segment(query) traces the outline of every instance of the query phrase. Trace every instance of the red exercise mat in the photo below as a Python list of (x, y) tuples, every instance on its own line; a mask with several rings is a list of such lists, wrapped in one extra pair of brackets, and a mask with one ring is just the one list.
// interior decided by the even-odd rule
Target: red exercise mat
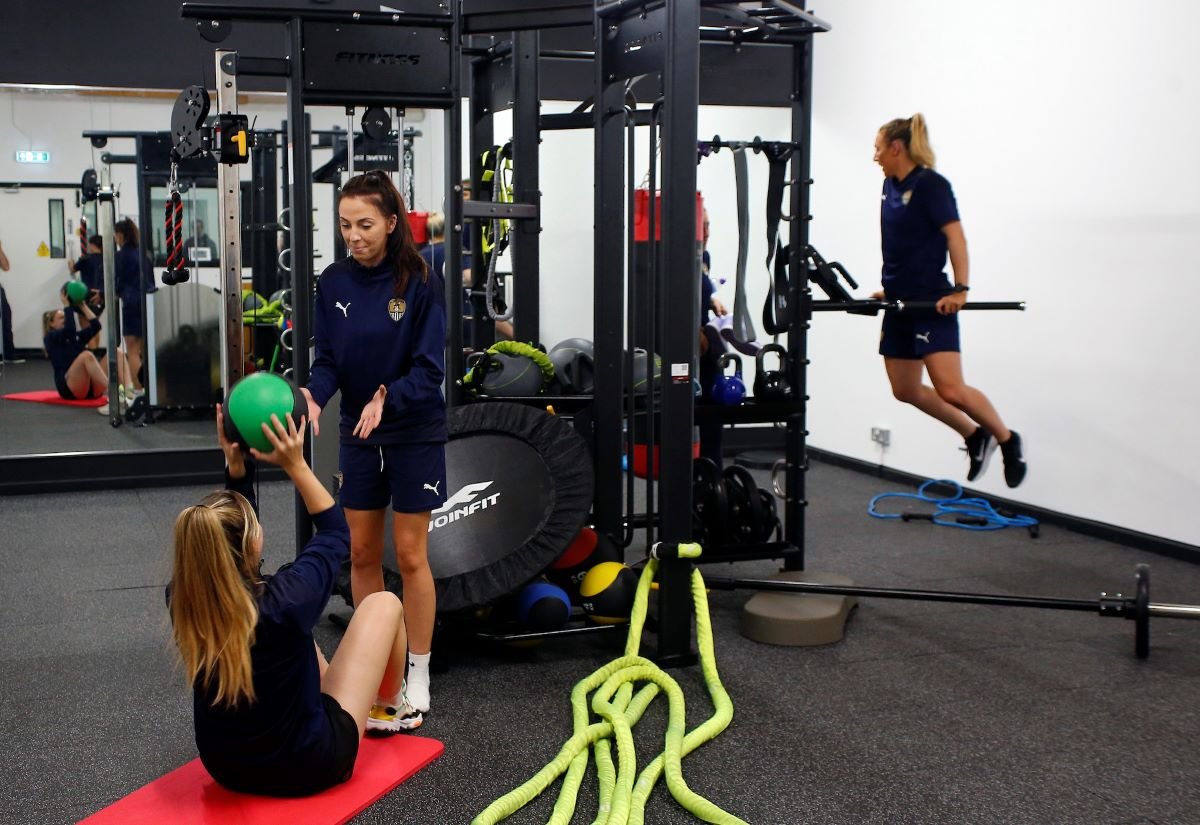
[(56, 390), (42, 390), (7, 394), (0, 397), (10, 400), (32, 402), (68, 406), (94, 408), (99, 407), (107, 403), (107, 397), (82, 400), (71, 400), (63, 399)]
[(295, 798), (276, 798), (235, 793), (218, 786), (197, 759), (165, 775), (82, 821), (78, 825), (289, 825), (308, 823), (315, 825), (342, 825), (440, 756), (445, 746), (438, 740), (407, 735), (398, 735), (384, 738), (365, 737), (361, 743), (352, 779), (314, 796)]

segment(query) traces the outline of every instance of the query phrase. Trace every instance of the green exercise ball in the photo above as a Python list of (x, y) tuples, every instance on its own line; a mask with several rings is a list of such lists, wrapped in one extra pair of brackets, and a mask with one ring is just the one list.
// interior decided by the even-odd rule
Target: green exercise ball
[(86, 285), (80, 281), (76, 281), (72, 280), (65, 283), (63, 289), (68, 299), (71, 304), (78, 304), (84, 301), (88, 294), (88, 289)]
[(290, 412), (298, 428), (301, 416), (307, 415), (307, 403), (302, 393), (285, 378), (278, 374), (269, 372), (256, 372), (246, 376), (235, 383), (228, 395), (224, 409), (224, 430), (227, 438), (241, 445), (243, 449), (253, 448), (263, 452), (271, 452), (273, 448), (260, 426), (265, 423), (270, 426), (271, 415), (275, 414), (286, 425), (286, 415)]

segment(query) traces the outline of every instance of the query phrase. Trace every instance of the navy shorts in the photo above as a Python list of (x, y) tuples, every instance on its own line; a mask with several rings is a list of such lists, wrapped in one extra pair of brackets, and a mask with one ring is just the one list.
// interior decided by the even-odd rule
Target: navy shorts
[(122, 336), (141, 337), (143, 333), (143, 325), (142, 304), (140, 296), (135, 300), (121, 300)]
[(341, 482), (339, 500), (342, 507), (358, 510), (376, 510), (386, 507), (390, 498), (392, 509), (400, 513), (419, 513), (438, 509), (446, 500), (445, 444), (439, 443), (425, 443), (386, 445), (365, 445), (341, 442), (339, 454)]
[(899, 312), (886, 310), (883, 318), (879, 352), (882, 356), (903, 359), (921, 359), (925, 356), (936, 352), (960, 352), (960, 341), (957, 314), (941, 315), (932, 310)]
[(351, 779), (359, 748), (360, 740), (356, 721), (331, 695), (321, 693), (322, 709), (328, 721), (327, 735), (306, 751), (286, 754), (268, 764), (256, 765), (251, 769), (218, 757), (200, 755), (204, 766), (220, 785), (237, 792), (279, 797), (299, 797), (313, 795)]

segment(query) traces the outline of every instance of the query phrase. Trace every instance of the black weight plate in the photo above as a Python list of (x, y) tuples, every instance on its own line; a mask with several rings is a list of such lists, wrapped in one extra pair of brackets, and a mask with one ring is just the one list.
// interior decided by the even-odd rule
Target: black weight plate
[(1135, 653), (1140, 660), (1148, 657), (1150, 649), (1150, 639), (1149, 614), (1150, 594), (1149, 566), (1145, 564), (1140, 564), (1136, 567), (1135, 622)]

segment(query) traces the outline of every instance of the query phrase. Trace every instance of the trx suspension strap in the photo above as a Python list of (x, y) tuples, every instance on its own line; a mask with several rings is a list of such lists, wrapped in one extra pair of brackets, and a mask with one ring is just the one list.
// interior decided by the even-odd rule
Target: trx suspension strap
[(789, 300), (790, 289), (787, 268), (788, 249), (779, 241), (778, 234), (779, 221), (783, 218), (782, 205), (787, 164), (793, 148), (790, 143), (763, 143), (763, 150), (768, 159), (770, 166), (767, 200), (767, 254), (766, 263), (771, 282), (763, 310), (764, 329), (774, 336), (786, 331), (793, 315)]
[[(514, 316), (511, 304), (503, 314), (495, 309), (496, 279), (496, 267), (499, 257), (508, 246), (509, 221), (494, 217), (490, 223), (485, 223), (481, 235), (482, 251), (488, 261), (485, 285), (485, 307), (489, 318), (496, 321), (509, 321)], [(482, 189), (486, 193), (490, 191), (492, 203), (512, 203), (512, 146), (511, 141), (500, 147), (492, 147), (483, 157)]]
[(739, 146), (733, 150), (739, 235), (732, 331), (739, 343), (747, 343), (755, 341), (756, 335), (745, 292), (745, 283), (748, 254), (749, 216), (747, 162), (744, 146)]

